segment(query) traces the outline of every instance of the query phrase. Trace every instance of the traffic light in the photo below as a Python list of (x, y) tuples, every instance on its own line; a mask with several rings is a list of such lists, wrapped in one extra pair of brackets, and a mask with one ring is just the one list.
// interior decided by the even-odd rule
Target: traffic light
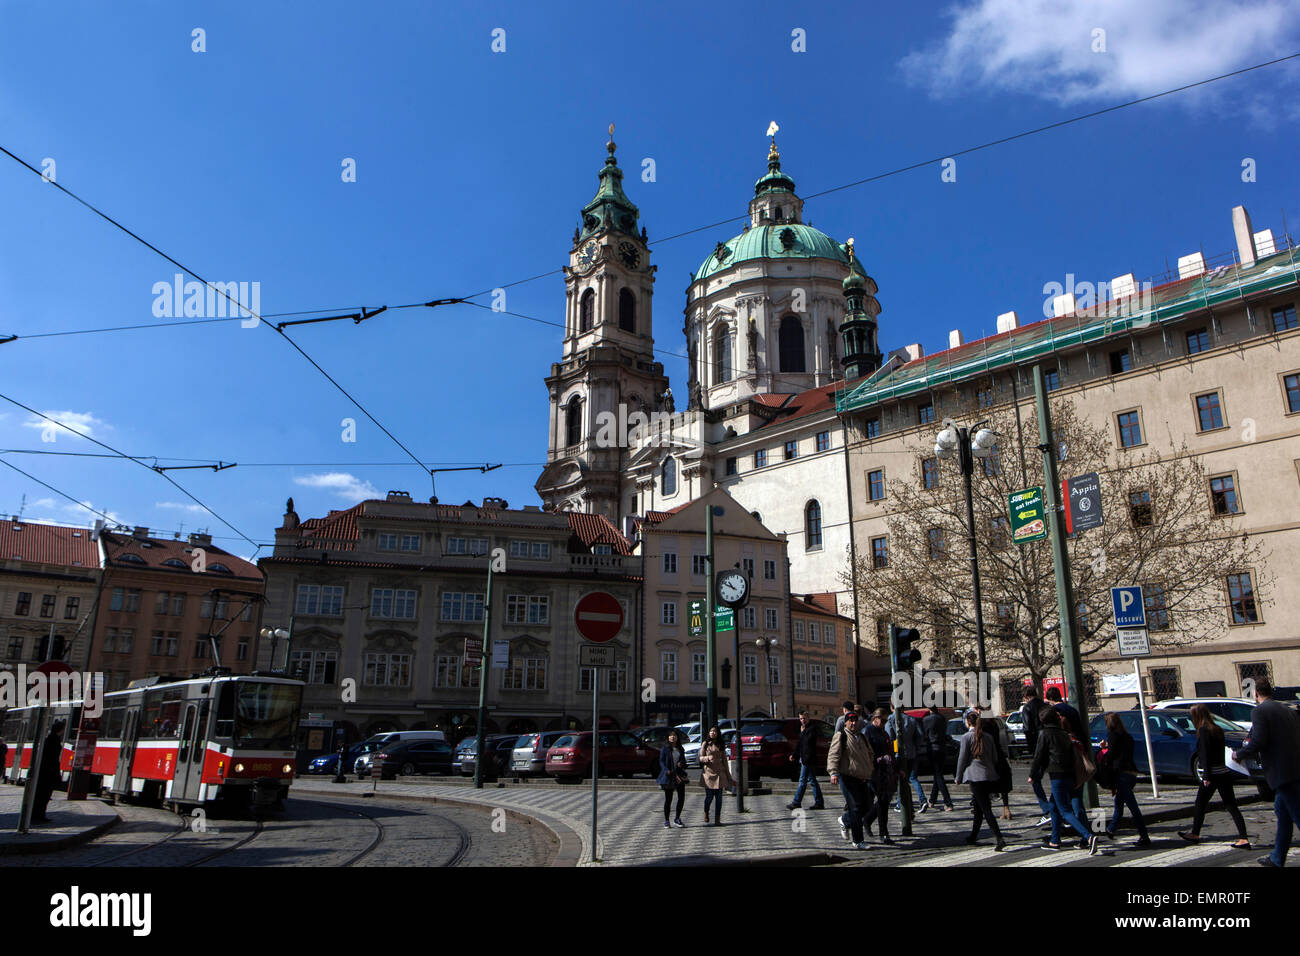
[(920, 651), (912, 645), (920, 639), (919, 630), (912, 628), (903, 628), (891, 625), (890, 635), (891, 653), (891, 661), (894, 672), (910, 671), (920, 662), (921, 656)]

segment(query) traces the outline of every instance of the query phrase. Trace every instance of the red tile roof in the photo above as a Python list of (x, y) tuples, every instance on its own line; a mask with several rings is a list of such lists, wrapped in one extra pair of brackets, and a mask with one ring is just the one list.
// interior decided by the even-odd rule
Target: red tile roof
[(340, 511), (332, 510), (326, 518), (312, 518), (300, 523), (300, 532), (303, 537), (311, 537), (333, 541), (343, 540), (356, 542), (359, 538), (359, 529), (356, 520), (364, 504), (364, 501), (348, 509)]
[(795, 612), (819, 614), (825, 616), (832, 616), (852, 623), (852, 619), (838, 612), (835, 594), (827, 591), (813, 594), (791, 594), (791, 610)]
[(765, 396), (774, 399), (781, 398), (781, 402), (768, 402), (777, 406), (777, 413), (771, 421), (763, 424), (759, 428), (782, 424), (792, 419), (835, 409), (835, 393), (846, 386), (844, 382), (838, 381), (793, 395)]
[(99, 564), (99, 551), (97, 543), (91, 540), (90, 529), (34, 523), (4, 519), (0, 527), (0, 560), (20, 560), (26, 562), (74, 567), (97, 568)]
[(604, 515), (566, 512), (570, 527), (583, 543), (589, 547), (598, 544), (609, 544), (617, 554), (628, 556), (632, 554), (630, 543)]
[[(120, 533), (102, 532), (102, 537), (108, 564), (118, 568), (145, 568), (180, 573), (195, 574), (191, 567), (195, 556), (188, 550), (198, 546), (204, 550), (207, 574), (213, 574), (216, 566), (226, 567), (233, 577), (262, 580), (262, 575), (256, 566), (211, 543), (191, 545), (185, 540), (146, 537), (142, 539)], [(215, 576), (226, 577), (220, 570), (215, 570)], [(181, 563), (169, 565), (165, 563), (170, 560)], [(139, 557), (138, 561), (126, 556)]]

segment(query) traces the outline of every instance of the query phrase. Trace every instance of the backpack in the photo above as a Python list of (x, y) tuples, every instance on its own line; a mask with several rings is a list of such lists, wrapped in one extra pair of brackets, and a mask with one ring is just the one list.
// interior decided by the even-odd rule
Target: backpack
[(1115, 789), (1117, 782), (1117, 776), (1112, 763), (1109, 749), (1102, 749), (1095, 756), (1095, 780), (1100, 787), (1107, 789)]
[(1097, 774), (1097, 765), (1092, 756), (1090, 747), (1087, 747), (1071, 734), (1070, 739), (1074, 749), (1074, 788), (1077, 789), (1083, 786)]

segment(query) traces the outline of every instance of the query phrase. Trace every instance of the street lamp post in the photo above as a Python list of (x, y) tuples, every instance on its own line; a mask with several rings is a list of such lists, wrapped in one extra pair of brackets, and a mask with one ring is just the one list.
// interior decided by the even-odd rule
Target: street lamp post
[(975, 458), (988, 458), (996, 451), (996, 437), (992, 431), (982, 427), (987, 422), (979, 422), (972, 429), (950, 425), (937, 435), (934, 451), (937, 459), (948, 460), (957, 456), (963, 478), (966, 507), (978, 655), (978, 665), (981, 676), (986, 670), (985, 640), (973, 510), (972, 479)]
[(766, 659), (769, 690), (769, 712), (771, 716), (775, 717), (774, 685), (772, 680), (771, 655), (778, 645), (777, 637), (770, 637), (766, 640), (760, 637), (755, 639), (755, 646), (766, 652)]

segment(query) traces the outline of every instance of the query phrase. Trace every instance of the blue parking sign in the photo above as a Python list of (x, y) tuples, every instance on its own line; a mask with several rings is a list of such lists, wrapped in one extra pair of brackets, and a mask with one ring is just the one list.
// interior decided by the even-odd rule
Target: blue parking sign
[(1114, 626), (1121, 629), (1128, 628), (1146, 628), (1145, 608), (1141, 586), (1124, 586), (1111, 589), (1114, 617)]

